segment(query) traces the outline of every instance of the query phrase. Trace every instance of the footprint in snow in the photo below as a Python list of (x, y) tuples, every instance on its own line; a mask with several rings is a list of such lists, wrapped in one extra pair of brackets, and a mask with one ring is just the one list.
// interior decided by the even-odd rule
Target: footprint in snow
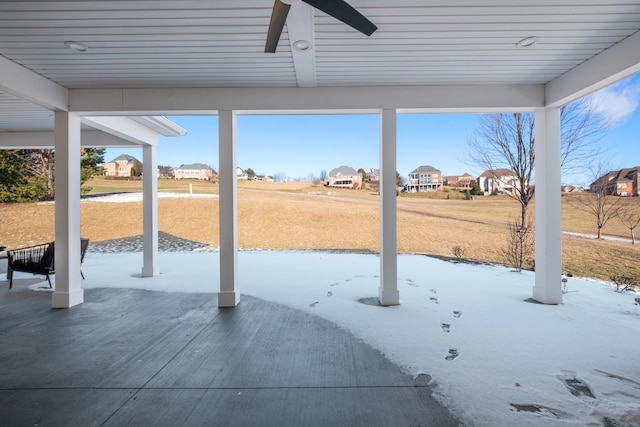
[(318, 302), (317, 301), (312, 303), (308, 306), (310, 307), (314, 307), (320, 303)]
[(406, 279), (407, 286), (408, 285), (414, 287), (418, 287), (414, 282), (414, 281), (410, 279)]
[(569, 390), (570, 393), (576, 397), (585, 396), (595, 399), (595, 396), (590, 388), (586, 382), (578, 378), (577, 377), (575, 372), (571, 371), (563, 371), (563, 376), (561, 379), (565, 384)]
[(448, 333), (450, 332), (450, 324), (446, 323), (441, 323), (441, 327), (443, 331), (443, 332)]
[(430, 293), (431, 292), (435, 294), (437, 293), (436, 289), (430, 289)]
[(438, 299), (434, 297), (430, 297), (429, 299), (435, 303), (438, 304)]
[(542, 405), (536, 404), (523, 404), (509, 403), (517, 412), (529, 412), (537, 414), (541, 416), (558, 419), (565, 418), (572, 418), (566, 412), (553, 408)]
[(445, 359), (450, 361), (453, 360), (458, 357), (460, 353), (459, 352), (457, 349), (451, 348), (448, 350), (448, 354), (449, 355), (445, 356)]
[(337, 286), (340, 284), (336, 282), (337, 283), (333, 283), (328, 286), (332, 286), (331, 287)]
[(462, 312), (460, 311), (453, 311), (453, 314), (455, 318), (460, 318), (462, 314)]
[(330, 297), (334, 294), (330, 291), (328, 292), (327, 293), (327, 297)]
[(625, 382), (633, 387), (637, 389), (640, 388), (640, 382), (633, 380), (623, 376), (608, 372), (597, 369), (595, 369), (594, 372), (600, 375), (603, 375), (609, 378), (612, 378), (621, 381)]

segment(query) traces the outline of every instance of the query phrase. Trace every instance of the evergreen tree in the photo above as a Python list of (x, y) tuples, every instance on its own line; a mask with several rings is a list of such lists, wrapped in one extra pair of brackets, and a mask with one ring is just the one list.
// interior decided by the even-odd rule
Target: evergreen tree
[[(54, 180), (55, 153), (52, 149), (25, 150), (0, 150), (0, 202), (22, 202), (38, 200), (51, 200), (55, 197)], [(81, 156), (80, 160), (81, 174), (80, 185), (99, 173), (101, 169), (98, 165), (103, 162), (105, 150), (104, 148), (81, 149)], [(88, 192), (91, 188), (83, 188), (82, 192)]]

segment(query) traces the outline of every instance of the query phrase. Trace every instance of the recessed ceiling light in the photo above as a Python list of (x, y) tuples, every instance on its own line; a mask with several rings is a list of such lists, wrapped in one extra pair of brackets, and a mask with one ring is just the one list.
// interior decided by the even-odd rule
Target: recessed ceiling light
[(65, 41), (64, 43), (65, 47), (70, 48), (68, 49), (74, 50), (80, 52), (84, 52), (88, 50), (88, 47), (84, 44), (79, 42), (73, 41)]
[(530, 36), (525, 38), (523, 38), (514, 45), (518, 48), (526, 48), (532, 46), (538, 42), (539, 38), (534, 36)]
[(293, 47), (295, 50), (302, 51), (306, 51), (310, 49), (311, 45), (309, 41), (303, 40), (298, 40), (293, 43)]

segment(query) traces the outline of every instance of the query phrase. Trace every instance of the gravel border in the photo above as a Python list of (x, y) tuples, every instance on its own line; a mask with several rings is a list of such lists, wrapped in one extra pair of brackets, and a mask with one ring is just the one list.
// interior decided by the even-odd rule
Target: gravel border
[[(143, 252), (143, 235), (95, 242), (90, 242), (87, 252), (94, 253), (108, 253), (131, 252)], [(201, 250), (210, 246), (203, 243), (180, 238), (176, 236), (163, 232), (158, 232), (158, 250), (162, 252), (187, 252), (197, 250)]]

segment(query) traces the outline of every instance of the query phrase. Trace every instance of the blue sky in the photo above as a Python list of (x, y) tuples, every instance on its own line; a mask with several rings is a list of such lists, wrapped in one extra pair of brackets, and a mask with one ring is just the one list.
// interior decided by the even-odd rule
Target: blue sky
[[(258, 174), (284, 174), (290, 179), (318, 176), (322, 170), (328, 171), (345, 164), (354, 168), (379, 168), (379, 121), (377, 115), (300, 115), (296, 116), (239, 116), (237, 131), (237, 166), (253, 169)], [(420, 165), (431, 165), (442, 171), (444, 175), (457, 175), (466, 172), (476, 175), (482, 172), (465, 163), (466, 141), (478, 128), (479, 114), (404, 114), (397, 117), (397, 170), (404, 176)], [(640, 165), (640, 75), (636, 75), (601, 90), (595, 94), (600, 109), (613, 123), (600, 143), (606, 147), (605, 162), (616, 168)], [(173, 166), (198, 162), (207, 164), (218, 170), (217, 117), (189, 116), (168, 117), (188, 131), (184, 138), (160, 138), (158, 153), (159, 164)], [(107, 149), (106, 161), (125, 153), (141, 158), (141, 149), (114, 149)], [(584, 176), (565, 176), (564, 183), (585, 184), (588, 178)]]

